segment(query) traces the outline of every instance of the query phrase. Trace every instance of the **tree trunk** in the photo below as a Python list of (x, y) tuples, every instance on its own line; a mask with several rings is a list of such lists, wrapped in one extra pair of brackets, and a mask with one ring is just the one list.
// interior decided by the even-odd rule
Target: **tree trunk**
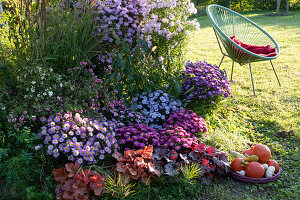
[(288, 14), (289, 10), (289, 0), (286, 0), (286, 14)]
[(281, 2), (281, 0), (277, 0), (277, 6), (276, 11), (276, 15), (279, 15), (280, 6)]

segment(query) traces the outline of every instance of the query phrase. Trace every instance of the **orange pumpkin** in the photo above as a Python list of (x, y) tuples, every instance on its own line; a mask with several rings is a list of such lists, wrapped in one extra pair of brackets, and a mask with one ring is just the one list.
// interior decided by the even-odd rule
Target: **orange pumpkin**
[(277, 161), (273, 160), (269, 160), (268, 162), (267, 160), (267, 164), (270, 168), (270, 166), (275, 166), (275, 172), (273, 173), (277, 173), (279, 169), (279, 163), (278, 165)]
[(253, 148), (253, 154), (258, 156), (259, 158), (259, 162), (262, 163), (266, 163), (271, 157), (271, 152), (269, 148), (265, 145), (259, 144), (255, 144)]
[(265, 170), (263, 166), (258, 162), (250, 162), (249, 164), (245, 166), (245, 169), (247, 176), (254, 178), (260, 178), (264, 176)]
[(245, 168), (242, 164), (243, 158), (238, 158), (240, 157), (236, 158), (231, 162), (231, 167), (233, 171), (240, 171), (245, 169)]
[(254, 155), (253, 152), (253, 150), (252, 149), (248, 149), (243, 152), (244, 156), (246, 154), (249, 156)]

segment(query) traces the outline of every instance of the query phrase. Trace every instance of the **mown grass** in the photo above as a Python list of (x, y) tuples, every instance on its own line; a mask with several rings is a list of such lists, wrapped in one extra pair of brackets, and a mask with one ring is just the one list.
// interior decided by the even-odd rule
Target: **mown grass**
[[(196, 106), (194, 110), (205, 118), (209, 126), (209, 132), (201, 137), (205, 142), (227, 152), (231, 149), (241, 151), (248, 147), (249, 143), (259, 142), (268, 145), (271, 149), (273, 158), (278, 161), (282, 169), (280, 180), (265, 184), (259, 184), (241, 183), (230, 177), (215, 176), (212, 186), (206, 186), (199, 182), (192, 186), (187, 186), (175, 179), (174, 181), (164, 178), (160, 178), (152, 183), (150, 188), (139, 184), (138, 192), (128, 199), (255, 199), (300, 199), (299, 189), (300, 163), (300, 154), (299, 150), (300, 142), (300, 73), (299, 69), (300, 63), (300, 12), (292, 12), (290, 16), (268, 17), (263, 15), (267, 13), (259, 13), (245, 14), (274, 37), (281, 49), (281, 55), (273, 62), (282, 86), (278, 85), (275, 75), (269, 62), (252, 63), (252, 67), (257, 97), (253, 96), (249, 67), (247, 65), (241, 66), (235, 65), (232, 86), (233, 98), (223, 101), (215, 111), (209, 114)], [(222, 57), (214, 33), (207, 16), (201, 16), (197, 18), (201, 25), (201, 30), (193, 34), (186, 50), (186, 60), (204, 60), (212, 64), (219, 64)], [(220, 69), (226, 69), (230, 77), (232, 61), (226, 57)], [(289, 131), (293, 131), (292, 135), (285, 134)], [(106, 196), (107, 200), (112, 197)]]

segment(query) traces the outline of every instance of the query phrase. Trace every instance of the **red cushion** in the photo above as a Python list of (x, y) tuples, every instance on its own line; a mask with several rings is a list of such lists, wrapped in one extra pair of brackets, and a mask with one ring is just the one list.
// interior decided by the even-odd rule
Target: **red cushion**
[(238, 39), (237, 39), (235, 35), (233, 36), (232, 36), (229, 38), (235, 42), (235, 43), (244, 48), (256, 54), (266, 57), (272, 57), (277, 55), (278, 54), (276, 50), (276, 48), (273, 48), (269, 45), (263, 46), (248, 44), (244, 43)]

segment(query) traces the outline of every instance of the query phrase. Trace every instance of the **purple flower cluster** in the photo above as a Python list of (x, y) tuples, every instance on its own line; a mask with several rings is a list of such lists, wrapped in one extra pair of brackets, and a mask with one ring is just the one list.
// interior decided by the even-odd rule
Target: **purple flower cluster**
[(151, 127), (161, 129), (163, 124), (170, 114), (172, 112), (180, 109), (182, 103), (179, 101), (174, 100), (169, 94), (165, 93), (161, 90), (158, 90), (152, 93), (143, 92), (141, 95), (137, 95), (137, 96), (134, 100), (132, 107), (146, 116), (146, 124), (150, 124)]
[(101, 55), (99, 55), (99, 60), (103, 63), (112, 63), (112, 54), (116, 52), (111, 52), (111, 45), (114, 41), (113, 33), (115, 33), (121, 40), (126, 39), (126, 42), (131, 46), (134, 42), (137, 36), (137, 29), (139, 25), (143, 18), (143, 14), (145, 13), (145, 7), (147, 3), (147, 0), (108, 0), (104, 1), (97, 1), (94, 6), (96, 18), (96, 22), (98, 27), (97, 34), (104, 35), (103, 43), (111, 43), (109, 49)]
[(170, 129), (167, 128), (160, 130), (160, 140), (162, 145), (161, 146), (162, 148), (166, 148), (171, 150), (175, 150), (177, 152), (181, 151), (182, 152), (187, 149), (190, 148), (191, 148), (192, 145), (197, 143), (197, 137), (188, 132), (181, 127), (177, 126), (175, 127), (170, 127)]
[(135, 124), (129, 126), (123, 127), (116, 130), (116, 137), (120, 139), (118, 139), (118, 143), (124, 147), (125, 147), (125, 150), (132, 149), (142, 149), (146, 146), (152, 145), (155, 146), (160, 146), (160, 144), (159, 133), (154, 129), (144, 124)]
[(121, 122), (125, 125), (138, 124), (142, 123), (145, 121), (145, 117), (142, 114), (131, 109), (128, 109), (124, 103), (123, 100), (111, 100), (113, 101), (107, 100), (107, 105), (102, 108), (102, 110), (104, 113), (104, 115), (110, 119), (114, 119), (117, 121)]
[(118, 144), (115, 138), (115, 134), (114, 130), (118, 127), (115, 123), (110, 121), (96, 120), (92, 120), (83, 117), (77, 112), (73, 117), (72, 113), (67, 113), (63, 115), (51, 116), (46, 120), (47, 124), (41, 128), (39, 135), (45, 145), (37, 145), (34, 149), (39, 150), (43, 146), (44, 146), (48, 155), (51, 155), (56, 158), (61, 155), (67, 155), (69, 160), (73, 162), (76, 161), (80, 164), (85, 161), (89, 163), (95, 163), (99, 160), (102, 160), (106, 154), (111, 154), (113, 151), (118, 149)]
[(200, 61), (194, 63), (190, 62), (187, 62), (185, 71), (183, 71), (183, 75), (185, 76), (185, 80), (182, 89), (183, 94), (188, 101), (194, 101), (202, 100), (209, 101), (213, 104), (219, 99), (217, 98), (222, 96), (227, 97), (231, 96), (231, 90), (230, 83), (227, 78), (226, 71), (222, 71), (216, 66)]
[(179, 127), (183, 128), (187, 133), (192, 134), (199, 132), (203, 133), (203, 132), (208, 130), (206, 124), (206, 123), (202, 117), (200, 116), (199, 116), (191, 110), (186, 110), (183, 108), (182, 108), (178, 111), (176, 111), (172, 113), (164, 124), (164, 128), (169, 129), (173, 129)]

